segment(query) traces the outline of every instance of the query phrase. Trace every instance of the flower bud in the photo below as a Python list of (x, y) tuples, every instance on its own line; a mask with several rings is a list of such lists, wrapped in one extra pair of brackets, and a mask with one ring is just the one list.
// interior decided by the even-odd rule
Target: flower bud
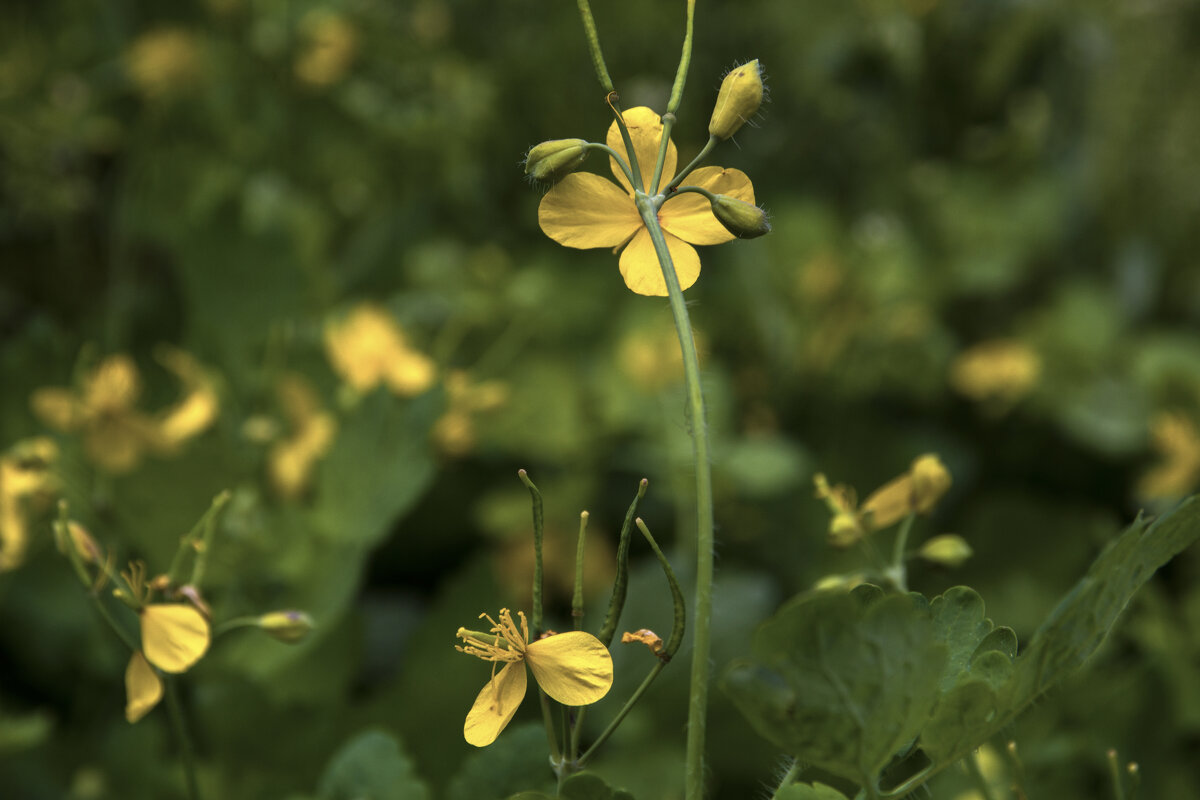
[(723, 80), (709, 125), (709, 134), (723, 140), (730, 138), (747, 121), (756, 113), (762, 102), (764, 91), (760, 65), (757, 59), (730, 70)]
[(932, 538), (925, 542), (918, 550), (918, 555), (925, 560), (939, 565), (953, 568), (961, 565), (973, 554), (973, 550), (966, 541), (959, 536), (951, 534), (944, 534)]
[(952, 483), (951, 475), (937, 456), (933, 454), (926, 454), (919, 457), (913, 462), (910, 472), (912, 480), (912, 496), (913, 510), (918, 513), (929, 513), (939, 500), (948, 490)]
[(726, 195), (715, 195), (711, 202), (713, 213), (723, 226), (737, 237), (745, 239), (756, 238), (770, 232), (771, 228), (765, 212), (757, 206)]
[(271, 612), (261, 615), (258, 620), (258, 625), (264, 632), (281, 641), (291, 644), (297, 643), (304, 639), (315, 627), (314, 621), (306, 612), (293, 610)]
[(587, 155), (586, 141), (582, 139), (564, 139), (544, 142), (532, 147), (526, 156), (525, 173), (538, 181), (556, 181), (577, 169), (583, 162)]

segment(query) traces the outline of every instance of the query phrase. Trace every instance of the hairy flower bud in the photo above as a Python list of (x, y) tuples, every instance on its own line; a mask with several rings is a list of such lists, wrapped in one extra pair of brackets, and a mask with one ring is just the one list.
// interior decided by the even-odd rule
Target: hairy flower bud
[(525, 173), (540, 181), (556, 181), (577, 169), (583, 162), (587, 155), (586, 141), (582, 139), (563, 139), (544, 142), (532, 147), (526, 156)]
[(258, 618), (258, 625), (261, 630), (279, 640), (289, 644), (296, 643), (304, 639), (315, 627), (313, 619), (304, 611), (289, 610), (265, 613)]
[(757, 112), (762, 102), (764, 91), (760, 64), (757, 59), (732, 69), (723, 79), (709, 125), (709, 134), (723, 140), (730, 138), (747, 121)]
[(771, 228), (765, 212), (757, 206), (726, 195), (716, 195), (710, 200), (713, 213), (723, 226), (737, 237), (745, 239), (755, 238), (770, 232)]

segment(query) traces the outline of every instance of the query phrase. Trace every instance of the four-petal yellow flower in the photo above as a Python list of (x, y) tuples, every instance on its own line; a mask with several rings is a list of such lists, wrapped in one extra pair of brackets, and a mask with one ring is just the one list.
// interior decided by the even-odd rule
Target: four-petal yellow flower
[[(633, 186), (615, 160), (610, 158), (612, 170), (620, 186), (592, 173), (571, 173), (553, 187), (539, 205), (539, 224), (546, 235), (565, 246), (582, 249), (609, 247), (622, 250), (619, 265), (627, 286), (639, 295), (664, 296), (668, 293), (651, 238), (635, 204)], [(700, 260), (692, 245), (715, 245), (736, 238), (714, 217), (709, 200), (695, 192), (669, 197), (657, 214), (682, 290), (694, 284), (700, 272)], [(623, 113), (647, 194), (653, 194), (659, 187), (650, 187), (663, 133), (662, 119), (648, 107), (636, 107)], [(741, 170), (706, 166), (688, 174), (686, 184), (754, 204), (753, 185)], [(669, 184), (678, 164), (675, 144), (668, 141), (662, 175), (662, 187)], [(617, 152), (625, 152), (622, 138), (615, 121), (608, 130), (607, 145)]]
[(520, 626), (515, 623), (508, 609), (501, 609), (498, 622), (485, 614), (480, 616), (491, 624), (491, 634), (484, 634), (460, 628), (456, 635), (465, 643), (458, 650), (485, 660), (504, 664), (479, 693), (465, 721), (464, 736), (467, 742), (478, 747), (490, 745), (513, 717), (526, 692), (527, 678), (524, 664), (528, 665), (540, 687), (552, 699), (567, 706), (583, 706), (596, 702), (606, 695), (613, 682), (612, 659), (605, 645), (589, 633), (578, 631), (548, 635), (530, 643), (528, 625), (523, 613), (519, 612)]

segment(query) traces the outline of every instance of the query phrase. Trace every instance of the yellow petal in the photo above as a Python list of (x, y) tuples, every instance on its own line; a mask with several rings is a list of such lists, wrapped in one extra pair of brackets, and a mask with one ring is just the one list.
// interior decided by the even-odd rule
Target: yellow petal
[[(713, 216), (710, 201), (698, 193), (688, 192), (669, 199), (660, 209), (660, 220), (663, 228), (686, 242), (698, 245), (711, 245), (723, 243), (736, 238)], [(751, 204), (755, 203), (753, 187), (748, 177), (741, 170), (716, 167), (704, 167), (694, 171), (683, 181), (686, 185), (702, 187), (715, 194), (722, 194)]]
[(125, 682), (127, 695), (126, 716), (128, 722), (133, 723), (138, 721), (161, 701), (163, 694), (163, 683), (141, 652), (135, 652), (129, 662), (125, 675)]
[[(654, 194), (654, 188), (649, 185), (652, 178), (662, 137), (663, 127), (660, 116), (647, 107), (637, 107), (625, 111), (623, 115), (634, 149), (642, 177), (643, 187), (648, 194)], [(673, 178), (677, 163), (677, 151), (674, 143), (669, 141), (660, 182), (663, 186)], [(606, 139), (607, 146), (628, 158), (626, 148), (615, 120), (610, 126)], [(623, 187), (632, 195), (632, 187), (617, 163), (610, 156), (610, 165), (614, 174)]]
[(433, 384), (436, 372), (434, 362), (422, 353), (405, 348), (397, 352), (386, 366), (385, 379), (390, 389), (396, 394), (403, 397), (411, 397), (421, 394)]
[(574, 631), (549, 636), (529, 644), (526, 651), (526, 661), (539, 685), (553, 699), (568, 706), (583, 706), (596, 702), (607, 694), (613, 682), (612, 660), (608, 650), (597, 638), (586, 632)]
[(187, 393), (179, 402), (164, 411), (159, 418), (157, 437), (159, 445), (168, 450), (196, 436), (211, 426), (217, 417), (219, 409), (219, 399), (214, 386), (202, 367), (189, 353), (168, 346), (159, 353), (158, 358), (166, 367), (178, 377)]
[(572, 173), (559, 182), (543, 197), (538, 210), (539, 223), (544, 233), (560, 244), (579, 249), (620, 246), (643, 224), (631, 198), (610, 181), (591, 173)]
[(870, 524), (872, 529), (876, 530), (888, 527), (914, 512), (913, 501), (913, 483), (911, 473), (906, 473), (881, 487), (871, 494), (864, 502), (861, 509), (864, 514), (870, 513)]
[(210, 643), (210, 632), (207, 620), (193, 607), (181, 604), (150, 604), (140, 612), (143, 650), (148, 661), (166, 672), (179, 673), (188, 669), (204, 655)]
[(68, 389), (49, 387), (36, 390), (31, 396), (30, 403), (35, 415), (52, 428), (69, 433), (81, 424), (84, 414), (82, 407)]
[(123, 354), (117, 354), (104, 359), (89, 376), (86, 382), (84, 392), (84, 405), (90, 413), (121, 411), (134, 407), (141, 390), (139, 372), (132, 358)]
[[(636, 234), (622, 253), (619, 266), (628, 288), (637, 293), (648, 296), (666, 296), (668, 292), (661, 268), (648, 231), (643, 227)], [(663, 233), (674, 265), (681, 289), (685, 290), (695, 283), (700, 271), (700, 262), (697, 253), (691, 246), (669, 233)]]
[(483, 747), (491, 744), (511, 720), (526, 692), (527, 678), (524, 663), (514, 662), (505, 665), (481, 690), (466, 718), (464, 729), (465, 741), (477, 747)]

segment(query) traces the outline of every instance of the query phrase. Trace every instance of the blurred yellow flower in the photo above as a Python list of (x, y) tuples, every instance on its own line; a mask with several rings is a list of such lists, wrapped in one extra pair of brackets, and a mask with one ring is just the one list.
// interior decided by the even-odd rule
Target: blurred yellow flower
[[(677, 333), (672, 323), (647, 325), (628, 331), (618, 343), (616, 357), (619, 368), (635, 386), (647, 393), (656, 392), (683, 381), (683, 362)], [(693, 333), (693, 340), (702, 358), (706, 343), (699, 334)]]
[[(528, 665), (541, 689), (551, 698), (567, 706), (585, 706), (596, 702), (607, 694), (613, 682), (612, 660), (607, 648), (593, 635), (580, 631), (547, 635), (530, 643), (528, 625), (523, 613), (519, 612), (520, 628), (514, 621), (508, 609), (501, 609), (498, 622), (485, 614), (480, 616), (491, 624), (490, 633), (482, 633), (460, 628), (456, 635), (465, 643), (456, 650), (493, 663), (493, 676), (478, 695), (465, 721), (464, 736), (467, 742), (479, 748), (491, 744), (513, 717), (526, 692), (527, 678), (524, 664)], [(495, 665), (505, 664), (497, 673)]]
[(170, 456), (183, 443), (209, 428), (218, 414), (218, 400), (215, 391), (199, 365), (190, 355), (172, 348), (163, 348), (159, 356), (166, 367), (180, 378), (186, 394), (177, 403), (152, 417), (135, 407), (141, 392), (141, 378), (135, 363), (128, 355), (118, 354), (107, 357), (85, 378), (79, 392), (67, 388), (51, 387), (36, 390), (30, 399), (33, 411), (49, 426), (64, 432), (82, 431), (85, 453), (102, 470), (115, 474), (129, 472), (137, 467), (146, 453)]
[(1162, 455), (1160, 463), (1145, 473), (1138, 482), (1137, 495), (1147, 499), (1166, 499), (1182, 497), (1200, 485), (1200, 432), (1193, 421), (1179, 413), (1164, 412), (1157, 415), (1151, 423), (1151, 436), (1154, 449)]
[(50, 470), (57, 457), (57, 447), (51, 439), (40, 437), (19, 442), (0, 457), (0, 572), (13, 569), (23, 562), (29, 539), (29, 501), (55, 490), (56, 481)]
[(490, 381), (474, 382), (465, 371), (455, 370), (446, 375), (444, 384), (448, 408), (434, 424), (433, 439), (444, 452), (452, 456), (462, 456), (473, 448), (476, 440), (474, 415), (500, 408), (508, 399), (508, 387), (501, 381)]
[(328, 357), (336, 373), (357, 392), (365, 394), (383, 382), (397, 395), (407, 397), (418, 395), (429, 389), (435, 380), (436, 369), (431, 359), (410, 347), (402, 330), (389, 313), (374, 305), (362, 304), (353, 309), (341, 321), (326, 325), (325, 344)]
[[(610, 159), (612, 171), (620, 186), (591, 173), (571, 173), (549, 190), (539, 205), (539, 224), (546, 235), (565, 246), (581, 249), (608, 247), (621, 251), (619, 268), (629, 290), (647, 296), (666, 296), (667, 289), (651, 239), (635, 205), (633, 187), (615, 160)], [(712, 213), (710, 202), (699, 194), (690, 192), (671, 197), (659, 210), (659, 218), (682, 290), (694, 284), (700, 272), (700, 260), (692, 245), (716, 245), (736, 238)], [(642, 175), (643, 187), (649, 192), (663, 132), (661, 118), (648, 107), (636, 107), (623, 113)], [(690, 173), (688, 184), (751, 204), (755, 203), (753, 187), (747, 176), (739, 170), (705, 166)], [(677, 165), (677, 151), (673, 142), (668, 143), (662, 176), (663, 184), (669, 183)], [(617, 152), (624, 152), (623, 141), (615, 121), (608, 130), (606, 145)]]
[(298, 79), (315, 87), (328, 87), (340, 81), (349, 70), (358, 49), (358, 33), (352, 24), (339, 14), (328, 9), (319, 8), (308, 12), (300, 21), (300, 29), (306, 41), (304, 49), (295, 61), (294, 72)]
[(997, 339), (980, 343), (959, 354), (951, 366), (950, 383), (956, 391), (978, 402), (993, 401), (1010, 404), (1024, 397), (1034, 388), (1041, 374), (1042, 362), (1039, 354), (1026, 344), (1017, 340)]
[(153, 99), (168, 97), (193, 84), (201, 74), (202, 64), (200, 46), (194, 34), (181, 28), (169, 27), (146, 32), (136, 39), (125, 54), (125, 66), (130, 77), (144, 96)]
[(308, 489), (313, 469), (332, 447), (337, 428), (336, 419), (322, 407), (315, 392), (303, 378), (297, 375), (288, 375), (278, 385), (278, 397), (291, 431), (289, 438), (278, 441), (271, 447), (268, 457), (268, 469), (270, 481), (276, 492), (286, 499), (297, 499)]
[(856, 543), (868, 533), (891, 526), (910, 514), (925, 514), (930, 512), (953, 483), (950, 474), (936, 454), (924, 454), (915, 459), (908, 471), (876, 490), (858, 507), (854, 489), (841, 485), (831, 487), (823, 474), (814, 475), (816, 497), (825, 501), (832, 515), (829, 531), (830, 543), (837, 547), (847, 547)]

